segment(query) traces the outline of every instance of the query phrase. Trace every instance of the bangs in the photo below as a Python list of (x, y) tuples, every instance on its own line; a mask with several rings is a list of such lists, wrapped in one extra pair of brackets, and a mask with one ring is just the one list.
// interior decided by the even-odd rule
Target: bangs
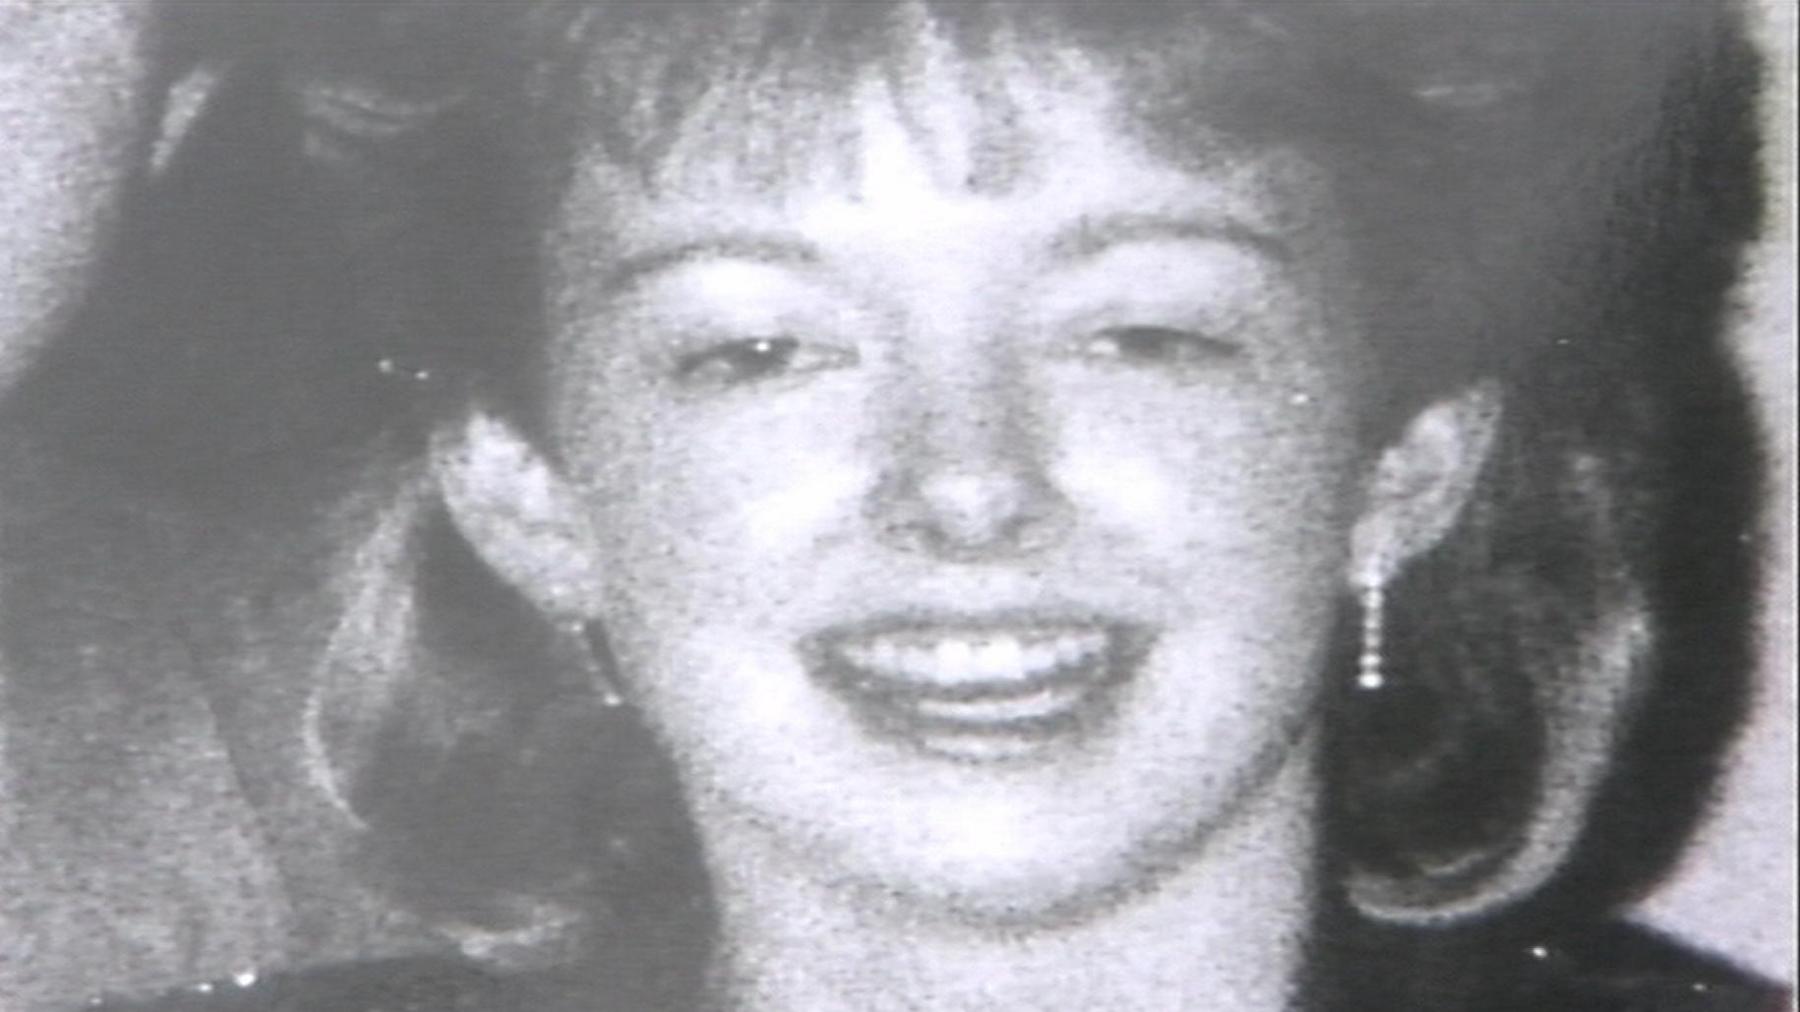
[(601, 155), (648, 178), (671, 159), (699, 153), (740, 163), (758, 180), (829, 152), (848, 157), (846, 111), (861, 88), (879, 82), (929, 151), (936, 148), (919, 110), (952, 97), (972, 112), (965, 118), (982, 181), (1021, 142), (1009, 83), (1024, 74), (1098, 73), (1127, 98), (1124, 117), (1154, 137), (1177, 142), (1201, 126), (1248, 141), (1317, 144), (1364, 161), (1375, 151), (1398, 161), (1448, 147), (1505, 148), (1504, 136), (1526, 132), (1575, 143), (1640, 106), (1678, 50), (1703, 44), (1721, 15), (1718, 6), (1694, 0), (1656, 0), (1621, 18), (1612, 5), (1354, 1), (1276, 4), (1249, 0), (624, 0), (551, 0), (536, 6), (533, 52), (529, 103), (545, 116), (534, 128), (538, 145)]
[[(852, 178), (859, 170), (859, 103), (872, 96), (885, 102), (929, 162), (958, 188), (984, 193), (1003, 191), (1045, 153), (1030, 127), (1030, 105), (1057, 91), (1100, 83), (1118, 97), (1124, 131), (1191, 146), (1201, 123), (1245, 135), (1276, 119), (1271, 84), (1296, 94), (1292, 65), (1264, 75), (1245, 73), (1273, 51), (1270, 34), (1234, 4), (1153, 4), (958, 2), (939, 0), (810, 3), (746, 2), (616, 4), (588, 11), (573, 28), (575, 56), (558, 81), (539, 85), (540, 107), (550, 110), (538, 143), (574, 145), (546, 162), (565, 165), (598, 157), (653, 190), (702, 165), (757, 188), (830, 173)], [(1209, 96), (1207, 119), (1195, 119), (1200, 95)], [(1257, 116), (1231, 115), (1235, 108), (1259, 106)]]

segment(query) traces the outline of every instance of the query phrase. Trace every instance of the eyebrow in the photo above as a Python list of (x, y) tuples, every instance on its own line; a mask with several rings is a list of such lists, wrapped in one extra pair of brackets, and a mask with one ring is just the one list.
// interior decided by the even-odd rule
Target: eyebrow
[[(1161, 240), (1222, 242), (1246, 247), (1276, 262), (1287, 263), (1293, 259), (1291, 250), (1276, 237), (1229, 219), (1141, 213), (1121, 213), (1083, 217), (1055, 234), (1048, 247), (1053, 257), (1062, 260), (1090, 259), (1123, 244)], [(619, 292), (646, 277), (691, 263), (708, 260), (735, 260), (773, 266), (817, 266), (823, 259), (817, 247), (797, 237), (759, 233), (727, 233), (674, 244), (654, 247), (621, 257), (603, 277), (602, 288), (609, 292)]]
[(688, 242), (655, 247), (623, 257), (612, 266), (603, 279), (603, 287), (608, 291), (619, 291), (645, 277), (697, 261), (727, 259), (776, 266), (815, 266), (821, 261), (820, 253), (813, 245), (797, 238), (749, 233), (711, 236)]
[(1294, 259), (1291, 249), (1277, 237), (1227, 218), (1134, 213), (1121, 213), (1096, 216), (1084, 216), (1055, 235), (1049, 245), (1053, 255), (1064, 260), (1089, 259), (1124, 244), (1161, 240), (1220, 242), (1246, 247), (1271, 260), (1286, 264)]

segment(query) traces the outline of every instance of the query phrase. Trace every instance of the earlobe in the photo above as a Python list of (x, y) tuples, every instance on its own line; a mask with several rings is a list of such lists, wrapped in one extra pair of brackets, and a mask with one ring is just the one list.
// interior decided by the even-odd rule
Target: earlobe
[(1493, 383), (1479, 383), (1431, 404), (1416, 415), (1379, 457), (1369, 480), (1363, 508), (1352, 535), (1351, 583), (1359, 587), (1386, 584), (1401, 567), (1437, 546), (1452, 529), (1476, 487), (1498, 430), (1502, 410), (1500, 391)]
[(594, 537), (582, 500), (541, 453), (511, 425), (484, 412), (472, 412), (462, 423), (442, 429), (432, 441), (432, 466), (445, 507), (457, 528), (478, 554), (496, 573), (554, 619), (584, 620), (598, 614), (601, 592)]

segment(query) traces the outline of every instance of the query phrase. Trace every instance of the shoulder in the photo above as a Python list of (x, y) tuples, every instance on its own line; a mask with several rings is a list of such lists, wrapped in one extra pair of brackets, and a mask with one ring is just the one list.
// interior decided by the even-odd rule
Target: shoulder
[(1347, 948), (1328, 960), (1323, 1004), (1337, 1012), (1439, 1012), (1450, 1008), (1465, 1012), (1786, 1012), (1788, 990), (1722, 958), (1699, 951), (1676, 940), (1630, 923), (1603, 920), (1565, 924), (1559, 929), (1530, 928), (1519, 923), (1491, 923), (1454, 930), (1402, 930), (1364, 925)]
[[(1640, 928), (1609, 924), (1552, 942), (1492, 948), (1485, 957), (1489, 970), (1474, 987), (1432, 988), (1439, 998), (1456, 993), (1455, 1006), (1469, 1012), (1780, 1012), (1788, 1007), (1788, 991), (1730, 964)], [(603, 1012), (645, 1007), (627, 994), (591, 977), (496, 973), (463, 960), (423, 958), (344, 964), (257, 979), (244, 978), (201, 984), (145, 1002), (90, 1004), (94, 1012), (577, 1012)], [(1442, 1001), (1399, 1002), (1398, 1007), (1440, 1010)], [(1391, 1000), (1381, 1005), (1385, 1012), (1397, 1007)]]
[(1492, 1012), (1530, 1009), (1535, 1012), (1779, 1012), (1789, 1006), (1787, 990), (1719, 957), (1694, 950), (1670, 938), (1638, 926), (1616, 923), (1593, 927), (1552, 941), (1527, 945), (1512, 955), (1513, 970), (1502, 970), (1491, 993), (1497, 999)]
[(551, 974), (509, 974), (495, 972), (466, 961), (450, 958), (423, 957), (338, 964), (260, 977), (243, 976), (217, 981), (203, 982), (147, 1000), (89, 1002), (89, 1012), (576, 1012), (604, 1012), (613, 1007), (592, 983), (582, 986)]

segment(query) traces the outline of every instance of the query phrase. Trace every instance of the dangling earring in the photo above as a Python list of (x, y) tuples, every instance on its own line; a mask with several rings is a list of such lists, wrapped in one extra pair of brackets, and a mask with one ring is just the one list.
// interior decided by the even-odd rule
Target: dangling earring
[(564, 623), (565, 634), (573, 644), (589, 683), (597, 692), (602, 706), (611, 709), (622, 708), (627, 701), (615, 677), (608, 650), (603, 637), (590, 622), (572, 618)]
[(1356, 687), (1361, 690), (1372, 691), (1383, 689), (1386, 680), (1383, 671), (1383, 634), (1385, 599), (1385, 586), (1380, 577), (1371, 574), (1363, 580), (1359, 593), (1361, 612), (1360, 645), (1357, 668)]

